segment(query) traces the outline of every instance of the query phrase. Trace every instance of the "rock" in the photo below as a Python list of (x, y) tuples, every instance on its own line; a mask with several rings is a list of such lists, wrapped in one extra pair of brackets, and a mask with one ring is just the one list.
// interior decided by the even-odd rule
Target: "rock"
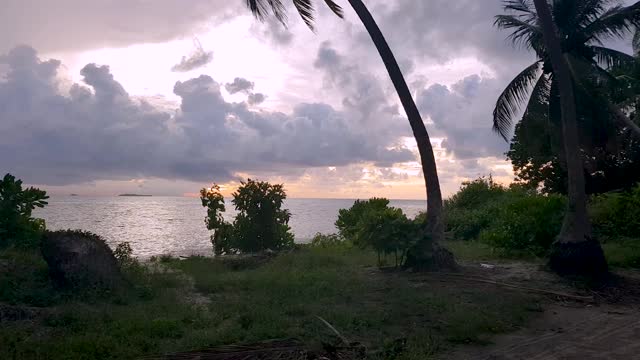
[(42, 245), (42, 254), (49, 267), (49, 271), (52, 278), (58, 285), (69, 288), (92, 288), (113, 289), (118, 287), (124, 283), (118, 264), (110, 248), (101, 237), (92, 233), (76, 230), (68, 230), (64, 231), (46, 232)]

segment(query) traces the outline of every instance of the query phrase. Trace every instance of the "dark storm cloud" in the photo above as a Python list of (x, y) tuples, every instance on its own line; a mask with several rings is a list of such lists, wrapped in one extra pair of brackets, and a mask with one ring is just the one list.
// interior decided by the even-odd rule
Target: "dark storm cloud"
[(283, 173), (298, 168), (322, 166), (344, 166), (361, 162), (392, 163), (413, 160), (413, 154), (405, 148), (392, 147), (394, 139), (390, 137), (372, 137), (367, 135), (367, 130), (346, 119), (348, 115), (325, 104), (298, 104), (290, 114), (249, 110), (247, 103), (230, 103), (223, 98), (220, 84), (207, 75), (174, 84), (174, 93), (181, 98), (180, 108), (174, 111), (163, 110), (143, 100), (132, 98), (110, 72), (108, 67), (89, 64), (81, 70), (84, 84), (75, 84), (62, 90), (58, 72), (61, 66), (58, 60), (41, 61), (32, 47), (17, 47), (3, 58), (8, 71), (0, 87), (0, 169), (14, 173), (29, 183), (61, 185), (98, 180), (144, 178), (180, 179), (198, 181), (223, 181), (234, 179), (237, 171), (262, 171), (278, 169)]
[(255, 84), (247, 79), (236, 77), (232, 83), (229, 83), (225, 84), (225, 88), (230, 94), (234, 94), (240, 92), (249, 92), (253, 89)]

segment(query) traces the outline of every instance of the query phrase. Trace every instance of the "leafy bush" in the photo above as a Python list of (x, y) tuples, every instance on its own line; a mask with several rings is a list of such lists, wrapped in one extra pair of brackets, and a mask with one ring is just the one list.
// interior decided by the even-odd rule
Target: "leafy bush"
[(622, 192), (613, 192), (595, 196), (592, 200), (590, 206), (590, 214), (595, 233), (605, 239), (617, 239), (627, 237), (638, 237), (640, 233), (640, 183), (628, 191)]
[(389, 207), (389, 200), (382, 198), (373, 198), (366, 201), (357, 200), (350, 209), (341, 209), (336, 224), (341, 236), (358, 246), (364, 248), (368, 247), (374, 249), (378, 255), (378, 263), (382, 264), (382, 255), (394, 254), (396, 266), (403, 264), (408, 250), (417, 240), (422, 231), (424, 219), (420, 216), (413, 220), (408, 219), (401, 209)]
[(478, 239), (482, 242), (505, 250), (532, 253), (538, 256), (545, 253), (559, 232), (562, 223), (565, 207), (564, 197), (557, 195), (542, 195), (533, 190), (516, 185), (506, 187), (496, 183), (490, 178), (483, 177), (463, 184), (459, 192), (446, 201), (444, 209), (445, 213), (446, 229), (451, 232), (455, 239), (466, 240)]
[(482, 177), (472, 181), (463, 182), (460, 190), (450, 198), (444, 201), (444, 211), (446, 231), (451, 232), (455, 239), (469, 240), (477, 238), (482, 230), (488, 226), (494, 215), (492, 209), (502, 199), (508, 194), (508, 189), (501, 185), (494, 182), (492, 178)]
[(214, 184), (211, 188), (201, 190), (202, 205), (207, 208), (207, 217), (205, 221), (208, 229), (214, 231), (211, 240), (216, 254), (226, 254), (263, 251), (268, 249), (275, 250), (293, 247), (294, 237), (288, 224), (290, 217), (289, 211), (281, 208), (286, 196), (282, 185), (272, 185), (267, 182), (260, 182), (249, 179), (243, 183), (234, 194), (232, 202), (238, 212), (233, 223), (229, 223), (224, 220), (222, 214), (225, 210), (224, 198), (220, 192), (220, 187)]
[(338, 218), (335, 225), (339, 231), (339, 234), (346, 239), (350, 240), (357, 244), (357, 235), (359, 231), (359, 223), (364, 216), (368, 212), (382, 210), (388, 208), (389, 200), (384, 198), (372, 198), (366, 201), (360, 200), (356, 200), (350, 209), (340, 209)]
[(312, 239), (311, 244), (312, 247), (327, 248), (333, 248), (342, 246), (346, 245), (347, 241), (341, 235), (337, 234), (324, 234), (317, 232)]
[(133, 250), (129, 242), (123, 242), (118, 244), (113, 252), (114, 256), (121, 268), (130, 268), (134, 266), (138, 265), (138, 261), (133, 255)]
[(521, 251), (534, 254), (538, 256), (546, 254), (551, 244), (555, 239), (561, 228), (565, 209), (565, 198), (559, 195), (544, 195), (525, 193), (521, 193), (509, 197), (502, 206), (494, 207), (492, 219), (486, 227), (479, 234), (480, 241), (496, 247), (512, 251)]
[(32, 218), (32, 211), (37, 207), (41, 208), (48, 204), (45, 200), (48, 198), (45, 191), (31, 187), (23, 190), (21, 180), (17, 180), (10, 174), (6, 174), (0, 182), (0, 248), (12, 245), (22, 247), (33, 248), (38, 246), (45, 228), (44, 220)]

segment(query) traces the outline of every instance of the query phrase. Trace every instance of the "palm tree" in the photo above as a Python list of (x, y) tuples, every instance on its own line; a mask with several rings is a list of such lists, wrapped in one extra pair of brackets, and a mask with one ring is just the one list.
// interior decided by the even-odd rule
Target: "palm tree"
[[(529, 101), (529, 109), (546, 100), (552, 110), (555, 102), (559, 102), (564, 153), (568, 174), (568, 206), (561, 231), (552, 248), (550, 266), (561, 273), (600, 275), (607, 272), (607, 264), (600, 244), (592, 238), (587, 213), (583, 162), (580, 152), (578, 123), (574, 90), (575, 85), (581, 86), (582, 93), (596, 100), (604, 99), (589, 91), (591, 83), (604, 80), (610, 82), (612, 77), (601, 65), (606, 63), (610, 67), (616, 65), (633, 64), (633, 58), (626, 54), (599, 46), (606, 36), (623, 36), (634, 27), (640, 25), (640, 7), (637, 3), (629, 7), (615, 6), (607, 9), (608, 0), (556, 0), (551, 10), (547, 0), (533, 0), (535, 11), (528, 0), (506, 1), (506, 9), (520, 12), (520, 15), (502, 15), (497, 17), (496, 23), (503, 28), (515, 29), (512, 35), (514, 41), (522, 41), (538, 54), (539, 60), (516, 77), (499, 98), (494, 115), (494, 128), (504, 137), (520, 102), (524, 101), (527, 93), (534, 82), (533, 93)], [(616, 106), (607, 101), (609, 108), (617, 119), (622, 120)]]
[[(427, 201), (427, 214), (426, 231), (423, 241), (419, 242), (410, 253), (407, 261), (408, 265), (414, 268), (423, 268), (442, 269), (455, 267), (455, 262), (451, 253), (439, 245), (444, 238), (444, 226), (442, 212), (442, 198), (434, 154), (427, 130), (396, 60), (383, 35), (372, 16), (361, 0), (348, 0), (365, 27), (373, 41), (385, 65), (405, 111), (417, 143), (426, 187)], [(247, 5), (254, 15), (261, 20), (270, 13), (286, 26), (286, 13), (284, 5), (281, 0), (247, 0)], [(291, 0), (293, 4), (305, 23), (313, 30), (314, 18), (314, 0)], [(338, 16), (342, 18), (343, 14), (342, 8), (332, 0), (324, 0), (327, 6)]]
[[(551, 12), (553, 21), (561, 40), (561, 47), (566, 54), (570, 72), (573, 80), (580, 88), (575, 90), (584, 92), (603, 102), (604, 106), (609, 108), (614, 117), (621, 125), (640, 135), (640, 128), (624, 114), (618, 106), (592, 92), (588, 92), (589, 85), (595, 82), (616, 85), (616, 79), (607, 71), (614, 67), (632, 67), (637, 60), (633, 56), (603, 46), (603, 41), (612, 38), (623, 38), (631, 33), (636, 27), (640, 27), (640, 2), (627, 6), (609, 6), (612, 0), (553, 0)], [(544, 39), (539, 16), (531, 0), (504, 0), (505, 10), (511, 14), (497, 15), (495, 23), (499, 28), (513, 31), (510, 38), (514, 43), (535, 51), (538, 59), (517, 75), (508, 85), (498, 99), (493, 116), (493, 129), (507, 141), (516, 116), (524, 102), (528, 102), (526, 110), (542, 103), (548, 103), (550, 108), (557, 107), (559, 99), (557, 78), (553, 76), (553, 69)]]

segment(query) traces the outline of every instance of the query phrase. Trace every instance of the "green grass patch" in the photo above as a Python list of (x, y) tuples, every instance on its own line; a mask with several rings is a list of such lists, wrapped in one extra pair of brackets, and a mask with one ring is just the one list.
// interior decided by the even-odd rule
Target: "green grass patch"
[[(526, 295), (483, 286), (459, 286), (442, 281), (424, 282), (407, 273), (380, 273), (374, 266), (376, 259), (373, 253), (344, 249), (303, 248), (256, 266), (244, 266), (216, 259), (195, 257), (183, 260), (164, 258), (153, 267), (171, 270), (165, 273), (136, 268), (127, 274), (134, 286), (127, 292), (98, 299), (65, 295), (46, 305), (39, 316), (30, 320), (4, 323), (0, 330), (0, 359), (120, 359), (167, 352), (183, 351), (224, 344), (294, 337), (310, 342), (335, 341), (332, 334), (316, 317), (323, 317), (349, 339), (365, 344), (375, 359), (427, 359), (456, 343), (485, 343), (492, 334), (513, 330), (525, 322), (535, 301)], [(26, 295), (29, 291), (26, 284), (20, 296), (12, 295), (13, 304), (35, 305)], [(23, 280), (35, 285), (45, 282), (35, 270)], [(194, 288), (205, 301), (192, 302)], [(185, 274), (193, 279), (192, 284), (185, 280)]]
[(602, 245), (605, 255), (610, 266), (626, 268), (640, 268), (640, 239), (622, 239), (624, 240), (613, 241), (609, 241), (603, 244)]

